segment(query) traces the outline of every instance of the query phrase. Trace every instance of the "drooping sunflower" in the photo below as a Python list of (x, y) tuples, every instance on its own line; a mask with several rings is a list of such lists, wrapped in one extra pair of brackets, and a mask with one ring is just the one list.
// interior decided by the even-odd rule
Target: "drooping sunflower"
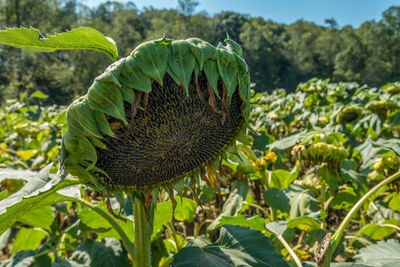
[(200, 39), (172, 40), (164, 38), (140, 44), (129, 56), (110, 65), (103, 74), (96, 78), (85, 96), (78, 98), (68, 107), (66, 115), (68, 128), (63, 137), (62, 150), (62, 160), (68, 172), (78, 177), (84, 182), (98, 188), (126, 191), (141, 189), (150, 189), (163, 184), (169, 186), (179, 179), (190, 176), (194, 185), (195, 174), (215, 189), (218, 187), (218, 175), (223, 176), (221, 162), (225, 152), (244, 134), (249, 114), (250, 82), (247, 66), (242, 56), (242, 50), (237, 43), (228, 38), (225, 46), (220, 44), (216, 47)]

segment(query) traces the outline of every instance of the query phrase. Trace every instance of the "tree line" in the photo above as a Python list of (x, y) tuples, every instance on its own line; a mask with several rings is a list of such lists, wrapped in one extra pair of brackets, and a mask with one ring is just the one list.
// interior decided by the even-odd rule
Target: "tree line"
[[(138, 45), (144, 41), (162, 37), (165, 32), (169, 38), (177, 39), (197, 37), (216, 45), (225, 39), (227, 34), (242, 46), (256, 92), (282, 88), (293, 91), (299, 82), (303, 82), (313, 77), (330, 78), (334, 81), (352, 81), (373, 86), (379, 86), (392, 81), (400, 80), (400, 6), (393, 6), (384, 11), (380, 20), (367, 21), (357, 28), (350, 26), (339, 27), (334, 18), (327, 19), (325, 27), (303, 20), (287, 25), (264, 19), (234, 12), (221, 12), (212, 16), (204, 12), (195, 12), (199, 2), (192, 0), (178, 0), (176, 9), (157, 9), (150, 7), (139, 10), (133, 2), (123, 3), (110, 1), (91, 8), (76, 0), (0, 0), (0, 28), (24, 26), (37, 28), (43, 33), (61, 32), (82, 26), (93, 27), (115, 40), (121, 57), (126, 56)], [(101, 53), (89, 51), (64, 51), (49, 53), (38, 53), (0, 46), (0, 102), (10, 98), (15, 98), (22, 93), (29, 93), (39, 90), (49, 95), (47, 104), (68, 104), (74, 96), (85, 94), (95, 77), (103, 72), (112, 61)]]

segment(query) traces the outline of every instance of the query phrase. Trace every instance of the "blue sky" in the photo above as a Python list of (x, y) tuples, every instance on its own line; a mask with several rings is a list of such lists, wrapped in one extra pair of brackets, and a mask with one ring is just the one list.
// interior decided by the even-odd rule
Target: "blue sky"
[[(400, 5), (400, 0), (198, 0), (200, 4), (195, 11), (206, 11), (211, 15), (224, 11), (234, 11), (244, 14), (248, 14), (254, 17), (260, 16), (266, 19), (271, 19), (276, 22), (289, 24), (299, 19), (303, 19), (307, 21), (312, 21), (320, 25), (324, 25), (324, 19), (334, 17), (340, 26), (351, 25), (354, 27), (358, 27), (365, 21), (373, 19), (378, 20), (382, 17), (382, 12), (393, 5)], [(152, 6), (157, 9), (166, 8), (176, 8), (178, 4), (178, 0), (132, 0), (140, 10), (145, 7)], [(81, 0), (81, 2), (92, 7), (106, 1), (87, 0)], [(127, 0), (118, 0), (121, 2), (127, 2)]]

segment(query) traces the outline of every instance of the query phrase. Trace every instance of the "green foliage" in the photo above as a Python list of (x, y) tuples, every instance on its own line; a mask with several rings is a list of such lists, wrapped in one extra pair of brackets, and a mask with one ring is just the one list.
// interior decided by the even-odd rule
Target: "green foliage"
[(56, 50), (75, 49), (94, 49), (105, 53), (115, 60), (118, 60), (118, 52), (115, 43), (112, 39), (108, 39), (96, 30), (88, 27), (76, 29), (69, 32), (59, 34), (58, 32), (53, 36), (49, 36), (43, 37), (41, 33), (36, 29), (30, 28), (29, 29), (21, 27), (22, 28), (13, 28), (0, 31), (0, 44), (3, 44), (19, 48), (26, 48), (34, 51), (51, 52)]
[[(88, 208), (83, 208), (85, 209), (80, 210), (78, 215), (82, 223), (97, 233), (98, 239), (108, 238), (112, 237), (117, 239), (121, 238), (120, 237), (116, 230), (109, 223), (106, 219), (93, 210)], [(134, 228), (133, 223), (130, 219), (126, 222), (119, 220), (117, 222), (128, 236), (133, 243), (134, 240)], [(103, 210), (107, 211), (106, 205), (103, 203), (99, 203), (98, 207)], [(116, 212), (118, 211), (113, 211)]]
[[(269, 140), (265, 146), (251, 147), (252, 143), (250, 139), (236, 150), (229, 150), (229, 154), (222, 162), (230, 186), (222, 186), (219, 195), (207, 188), (206, 183), (198, 178), (200, 205), (194, 200), (189, 179), (172, 186), (182, 197), (176, 198), (177, 204), (175, 211), (171, 200), (165, 200), (169, 193), (162, 189), (158, 196), (160, 201), (153, 213), (152, 252), (154, 264), (184, 264), (188, 260), (197, 262), (203, 255), (211, 262), (229, 266), (242, 263), (253, 264), (284, 264), (279, 255), (287, 262), (314, 260), (320, 243), (329, 230), (335, 231), (346, 214), (370, 188), (392, 173), (393, 166), (387, 166), (398, 153), (398, 126), (389, 123), (397, 113), (392, 111), (379, 115), (380, 127), (368, 121), (373, 112), (361, 107), (362, 115), (350, 124), (336, 118), (343, 108), (358, 103), (367, 103), (378, 98), (389, 98), (397, 102), (399, 96), (381, 93), (383, 89), (355, 87), (351, 84), (337, 84), (319, 80), (313, 80), (299, 86), (297, 93), (286, 93), (281, 90), (254, 95), (251, 122), (256, 133)], [(124, 193), (112, 194), (111, 204), (115, 213), (127, 218), (127, 222), (105, 216), (108, 208), (99, 195), (84, 187), (73, 186), (79, 182), (54, 171), (50, 165), (38, 173), (30, 170), (43, 166), (58, 154), (58, 146), (41, 145), (60, 142), (59, 134), (65, 121), (58, 107), (47, 108), (28, 104), (36, 97), (44, 96), (38, 92), (35, 96), (10, 102), (4, 108), (2, 116), (6, 118), (2, 134), (0, 179), (1, 229), (0, 246), (7, 251), (9, 259), (3, 264), (19, 261), (34, 262), (38, 264), (60, 264), (101, 266), (100, 261), (115, 261), (126, 265), (134, 237), (132, 202)], [(355, 251), (343, 252), (343, 246), (362, 250), (384, 239), (397, 240), (400, 219), (397, 190), (385, 187), (376, 194), (377, 200), (368, 200), (349, 224), (354, 231), (351, 237), (337, 249), (336, 253), (352, 258), (361, 266), (374, 266), (375, 262), (360, 261)], [(347, 157), (341, 159), (340, 172), (329, 166), (330, 162), (324, 153), (334, 153), (340, 147), (345, 148)], [(224, 237), (228, 232), (238, 233), (240, 247), (224, 245), (221, 240), (213, 243), (218, 228)], [(282, 263), (269, 263), (261, 255), (268, 255), (269, 259), (275, 259)], [(313, 161), (304, 157), (303, 151), (308, 149)], [(31, 235), (30, 242), (22, 242), (22, 236)], [(283, 119), (272, 120), (271, 111)], [(22, 126), (14, 126), (8, 122), (11, 118)], [(331, 266), (349, 266), (348, 263), (336, 263)], [(251, 178), (250, 184), (237, 178)], [(60, 218), (69, 218), (63, 227)], [(306, 105), (303, 99), (308, 99), (314, 104)], [(265, 239), (272, 245), (258, 243)], [(379, 177), (370, 175), (377, 169)], [(47, 130), (48, 135), (41, 134), (41, 129)], [(377, 197), (387, 189), (388, 194)], [(38, 128), (24, 128), (37, 124)], [(6, 246), (11, 243), (15, 246), (10, 249)], [(323, 154), (316, 149), (325, 149)], [(13, 236), (9, 228), (17, 233)], [(17, 133), (21, 139), (14, 139)]]
[(389, 240), (387, 241), (382, 241), (374, 245), (369, 246), (361, 249), (358, 254), (355, 258), (357, 262), (365, 263), (367, 266), (378, 266), (376, 267), (385, 266), (397, 266), (400, 262), (399, 258), (400, 254), (399, 255), (400, 244), (398, 240)]
[(86, 240), (80, 244), (70, 258), (71, 265), (73, 266), (77, 263), (81, 264), (84, 266), (128, 266), (130, 263), (124, 250), (119, 241), (111, 238), (104, 238), (101, 242), (97, 242), (93, 240)]
[[(245, 144), (229, 151), (217, 170), (218, 177), (228, 179), (218, 192), (213, 192), (200, 177), (194, 177), (198, 189), (192, 187), (192, 180), (187, 179), (172, 187), (180, 196), (173, 212), (174, 200), (167, 200), (169, 192), (162, 189), (153, 194), (152, 203), (159, 202), (146, 218), (152, 227), (152, 261), (154, 266), (192, 266), (198, 264), (225, 266), (286, 266), (318, 260), (321, 242), (332, 232), (338, 233), (347, 214), (369, 190), (398, 171), (400, 120), (398, 82), (389, 83), (380, 88), (314, 78), (298, 85), (296, 92), (289, 93), (282, 89), (253, 95), (250, 123), (254, 131), (253, 138), (242, 138)], [(7, 63), (0, 66), (1, 95), (16, 99), (5, 101), (0, 110), (0, 248), (5, 259), (0, 265), (77, 266), (130, 265), (134, 238), (132, 196), (130, 192), (111, 192), (109, 208), (103, 201), (104, 197), (61, 172), (54, 174), (57, 167), (61, 132), (66, 121), (64, 107), (41, 105), (52, 103), (65, 103), (88, 88), (92, 80), (110, 62), (96, 54), (60, 52), (43, 55), (1, 47), (1, 60)], [(159, 37), (163, 31), (176, 38), (185, 37), (191, 33), (214, 42), (224, 37), (226, 32), (241, 45), (258, 91), (283, 85), (293, 89), (298, 81), (307, 79), (316, 74), (336, 80), (353, 80), (375, 86), (389, 80), (398, 80), (398, 56), (395, 52), (398, 8), (388, 8), (381, 21), (364, 23), (360, 28), (324, 28), (304, 21), (283, 25), (230, 12), (223, 12), (212, 17), (192, 13), (195, 6), (184, 8), (192, 1), (182, 1), (181, 11), (149, 9), (139, 13), (133, 5), (108, 2), (94, 9), (89, 18), (87, 9), (81, 4), (79, 16), (72, 0), (61, 9), (59, 4), (46, 1), (41, 6), (22, 0), (33, 12), (49, 19), (41, 29), (63, 31), (83, 23), (101, 29), (120, 43), (120, 54), (127, 55), (141, 40)], [(334, 236), (336, 252), (330, 260), (343, 259), (356, 262), (332, 263), (332, 266), (398, 266), (400, 206), (397, 180), (383, 186), (362, 204), (343, 230), (345, 238)], [(0, 32), (16, 38), (22, 32), (28, 33), (30, 39), (18, 40), (25, 46), (47, 46), (57, 50), (63, 48), (60, 41), (73, 40), (78, 46), (80, 41), (68, 38), (91, 30), (85, 29), (45, 38), (33, 29), (20, 28)], [(14, 4), (10, 13), (0, 15), (0, 20), (15, 25), (39, 25), (37, 18), (18, 12), (18, 0), (12, 0), (0, 5)], [(103, 36), (92, 31), (95, 40), (103, 40), (105, 47), (94, 41), (94, 46), (116, 58), (116, 47)], [(223, 72), (223, 81), (230, 91), (242, 82), (240, 73)], [(227, 58), (214, 64), (195, 65), (193, 69), (204, 67), (206, 74), (208, 70), (230, 65), (234, 59)], [(191, 68), (192, 62), (183, 53), (176, 56)], [(179, 78), (183, 86), (187, 85), (188, 73), (180, 73)], [(128, 221), (113, 218), (107, 213), (111, 209)], [(201, 62), (210, 55), (191, 52)], [(111, 129), (101, 128), (97, 134), (112, 134)], [(123, 100), (132, 100), (132, 95), (120, 93)], [(54, 22), (61, 10), (64, 18)], [(210, 76), (212, 88), (218, 81)], [(149, 81), (141, 86), (147, 91)], [(85, 140), (79, 140), (77, 151)], [(158, 74), (153, 74), (152, 79), (159, 79)], [(235, 43), (227, 43), (234, 50)], [(197, 39), (189, 39), (195, 45)]]
[(11, 252), (13, 254), (19, 250), (33, 250), (37, 248), (40, 244), (42, 240), (46, 237), (46, 233), (43, 231), (30, 228), (21, 228), (18, 233), (15, 239), (13, 244), (13, 248)]
[[(0, 233), (2, 233), (15, 223), (19, 218), (23, 221), (32, 222), (32, 220), (29, 216), (29, 212), (35, 213), (36, 209), (50, 205), (55, 203), (74, 199), (77, 195), (72, 185), (80, 183), (76, 180), (63, 179), (66, 177), (60, 172), (53, 180), (49, 175), (50, 166), (48, 166), (40, 172), (27, 183), (16, 193), (5, 199), (0, 202), (1, 206), (0, 213)], [(48, 222), (45, 218), (41, 227), (48, 228)], [(70, 187), (68, 190), (58, 191), (66, 187)], [(41, 222), (35, 220), (35, 224)], [(4, 177), (8, 177), (6, 173)]]
[[(256, 84), (257, 91), (271, 90), (275, 88), (285, 88), (293, 91), (299, 83), (316, 76), (330, 78), (336, 81), (352, 81), (373, 86), (379, 86), (399, 79), (399, 54), (397, 50), (398, 37), (394, 33), (400, 29), (397, 20), (399, 7), (394, 6), (386, 10), (380, 19), (364, 22), (358, 29), (349, 26), (339, 27), (324, 27), (302, 20), (286, 25), (233, 12), (223, 12), (213, 15), (195, 12), (196, 5), (191, 5), (190, 1), (175, 9), (160, 10), (152, 8), (140, 10), (132, 3), (123, 4), (116, 1), (105, 2), (91, 9), (83, 3), (74, 1), (61, 2), (45, 0), (39, 6), (33, 0), (9, 0), (1, 3), (1, 10), (8, 10), (0, 13), (0, 23), (6, 27), (35, 27), (44, 32), (64, 32), (82, 26), (96, 28), (117, 42), (120, 56), (127, 56), (133, 48), (144, 41), (159, 38), (165, 32), (169, 38), (182, 39), (195, 36), (216, 45), (229, 34), (230, 38), (243, 47), (243, 52), (252, 75), (252, 82)], [(8, 63), (0, 65), (0, 99), (14, 98), (23, 92), (32, 93), (38, 89), (51, 96), (46, 103), (68, 104), (77, 95), (84, 93), (96, 76), (104, 71), (110, 60), (98, 54), (84, 51), (76, 52), (62, 51), (44, 55), (2, 47), (0, 47), (1, 60)], [(89, 28), (85, 28), (82, 33), (68, 32), (64, 36), (83, 36), (87, 41), (89, 35), (97, 37), (89, 49), (98, 49), (107, 53), (115, 59), (117, 54), (114, 44), (104, 37)], [(32, 35), (30, 39), (17, 41), (24, 41), (26, 45), (37, 44), (41, 46), (48, 42), (52, 49), (61, 48), (59, 43), (55, 48), (52, 35), (46, 39), (33, 29), (20, 28), (19, 30), (13, 29), (12, 35), (2, 40), (7, 43), (19, 32), (25, 31)], [(396, 93), (395, 87), (388, 86), (388, 93)], [(82, 44), (81, 40), (74, 40), (74, 46)], [(63, 35), (57, 35), (57, 40), (63, 39)]]
[(200, 263), (205, 265), (203, 266), (240, 266), (244, 265), (255, 266), (290, 266), (285, 262), (284, 262), (279, 254), (273, 250), (269, 242), (268, 238), (257, 231), (237, 226), (225, 226), (222, 227), (219, 239), (214, 243), (201, 246), (191, 245), (189, 244), (178, 253), (174, 258), (171, 266), (192, 266)]

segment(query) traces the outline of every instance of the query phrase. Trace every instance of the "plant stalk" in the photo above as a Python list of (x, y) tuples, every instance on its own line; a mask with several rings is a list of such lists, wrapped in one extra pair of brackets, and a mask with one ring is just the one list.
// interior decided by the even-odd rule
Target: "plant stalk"
[[(321, 209), (324, 213), (325, 211), (325, 202), (326, 186), (324, 182), (322, 180), (321, 184), (320, 195), (320, 201)], [(323, 219), (321, 223), (321, 228), (324, 229), (325, 227), (325, 219)]]
[(135, 233), (134, 256), (134, 267), (151, 267), (151, 233), (150, 224), (147, 219), (147, 215), (144, 202), (144, 199), (135, 196), (134, 201), (134, 215)]
[(131, 258), (133, 259), (134, 255), (134, 248), (132, 243), (124, 231), (121, 227), (114, 219), (111, 215), (106, 212), (98, 207), (98, 206), (91, 203), (85, 200), (81, 199), (77, 199), (73, 201), (75, 201), (81, 204), (86, 206), (96, 212), (109, 222), (110, 224), (116, 231), (119, 235), (124, 246)]
[(366, 201), (372, 197), (372, 200), (379, 196), (378, 195), (374, 196), (377, 192), (390, 183), (400, 178), (400, 171), (387, 178), (377, 185), (371, 189), (356, 203), (343, 220), (336, 231), (333, 235), (330, 242), (330, 246), (323, 263), (319, 266), (324, 267), (329, 267), (333, 253), (334, 253), (340, 241), (343, 236), (345, 228), (347, 227), (351, 220), (360, 209), (364, 205)]
[(287, 250), (292, 258), (296, 264), (297, 267), (303, 267), (303, 266), (300, 260), (296, 254), (290, 246), (282, 236), (283, 235), (276, 235), (276, 236), (279, 240), (284, 246)]

